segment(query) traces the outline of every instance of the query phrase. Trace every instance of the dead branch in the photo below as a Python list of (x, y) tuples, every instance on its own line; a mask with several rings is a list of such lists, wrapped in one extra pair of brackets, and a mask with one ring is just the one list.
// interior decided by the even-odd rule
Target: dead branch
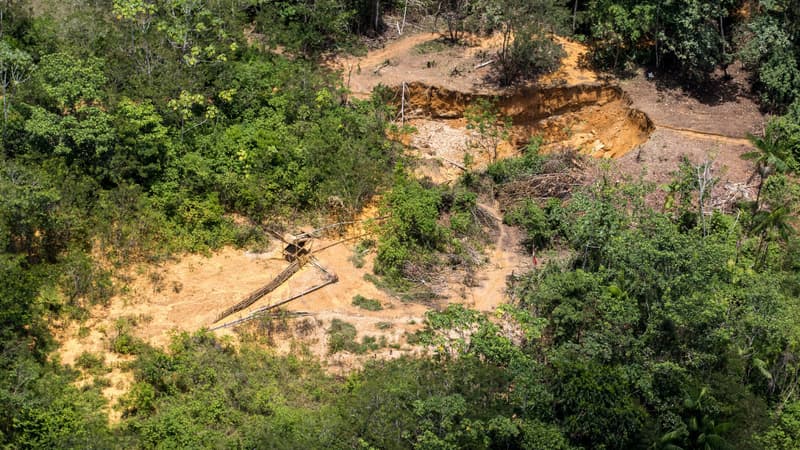
[(467, 167), (461, 164), (446, 158), (442, 157), (440, 157), (440, 159), (446, 162), (451, 164), (456, 167), (466, 172), (468, 169)]
[(373, 71), (374, 74), (376, 75), (384, 68), (392, 64), (391, 63), (389, 60), (386, 60)]
[(359, 239), (363, 237), (368, 236), (373, 233), (363, 233), (356, 236), (351, 237), (343, 239), (314, 250), (312, 253), (318, 253), (322, 251), (337, 245), (339, 245), (345, 242), (354, 240)]
[(575, 186), (581, 185), (578, 178), (570, 173), (561, 172), (559, 173), (548, 173), (529, 176), (504, 184), (500, 189), (498, 195), (498, 199), (502, 205), (509, 205), (517, 203), (526, 199), (540, 199), (555, 198), (564, 199), (570, 196)]

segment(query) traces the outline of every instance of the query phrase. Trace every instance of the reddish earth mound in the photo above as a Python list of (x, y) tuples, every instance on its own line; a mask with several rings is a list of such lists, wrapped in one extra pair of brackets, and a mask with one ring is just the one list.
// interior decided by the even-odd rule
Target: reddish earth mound
[(456, 91), (416, 82), (394, 88), (396, 105), (403, 108), (405, 117), (426, 117), (432, 119), (462, 119), (466, 109), (477, 100), (482, 98), (496, 102), (501, 113), (513, 119), (514, 128), (513, 139), (515, 145), (524, 144), (533, 136), (540, 135), (545, 139), (546, 149), (556, 145), (571, 147), (596, 157), (619, 157), (646, 141), (654, 127), (647, 115), (630, 107), (631, 101), (618, 86), (597, 83), (555, 87), (525, 86), (508, 93), (494, 95)]

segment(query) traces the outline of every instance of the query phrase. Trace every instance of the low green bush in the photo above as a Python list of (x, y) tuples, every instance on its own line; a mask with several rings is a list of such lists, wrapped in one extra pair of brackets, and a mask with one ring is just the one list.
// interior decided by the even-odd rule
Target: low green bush
[(381, 302), (377, 299), (367, 298), (359, 294), (358, 294), (353, 297), (352, 301), (352, 305), (366, 310), (373, 311), (378, 311), (383, 309)]

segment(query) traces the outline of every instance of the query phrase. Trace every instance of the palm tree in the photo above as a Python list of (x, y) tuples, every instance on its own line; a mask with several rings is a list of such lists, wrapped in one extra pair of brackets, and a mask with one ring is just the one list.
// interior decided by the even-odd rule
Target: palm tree
[(674, 430), (664, 434), (654, 446), (660, 450), (720, 450), (732, 448), (722, 436), (726, 432), (731, 428), (731, 424), (726, 422), (719, 423), (705, 411), (708, 409), (704, 407), (704, 399), (708, 391), (707, 388), (702, 388), (696, 396), (687, 396), (684, 400), (684, 407), (687, 414), (684, 418), (684, 428)]
[(760, 200), (764, 181), (771, 175), (775, 173), (782, 173), (791, 171), (791, 167), (790, 162), (792, 157), (791, 153), (771, 128), (767, 128), (764, 138), (748, 134), (748, 138), (754, 146), (756, 150), (744, 154), (741, 158), (754, 161), (756, 165), (756, 171), (753, 176), (759, 175), (759, 183), (754, 211), (760, 210)]
[(770, 232), (774, 232), (780, 240), (786, 241), (794, 231), (792, 225), (793, 218), (788, 207), (784, 205), (776, 208), (769, 211), (765, 210), (757, 211), (753, 218), (753, 226), (752, 231), (761, 234), (757, 253), (757, 267), (763, 267), (767, 259), (769, 248)]

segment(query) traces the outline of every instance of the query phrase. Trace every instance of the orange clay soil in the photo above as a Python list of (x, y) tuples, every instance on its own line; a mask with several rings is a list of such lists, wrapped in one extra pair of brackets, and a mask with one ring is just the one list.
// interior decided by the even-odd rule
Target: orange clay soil
[[(112, 421), (118, 420), (120, 411), (114, 407), (118, 398), (126, 392), (132, 383), (131, 374), (122, 370), (122, 364), (131, 358), (112, 353), (110, 343), (115, 334), (114, 323), (121, 318), (132, 319), (134, 335), (157, 347), (166, 348), (173, 333), (183, 331), (191, 332), (237, 319), (258, 308), (278, 302), (322, 282), (324, 278), (319, 270), (309, 263), (279, 288), (244, 310), (214, 323), (217, 314), (268, 282), (288, 264), (281, 256), (282, 246), (276, 245), (267, 252), (257, 254), (227, 247), (209, 256), (187, 255), (180, 260), (157, 266), (133, 268), (127, 275), (131, 281), (119, 287), (125, 292), (112, 298), (108, 305), (95, 307), (87, 321), (81, 325), (73, 324), (55, 331), (61, 345), (58, 352), (62, 363), (73, 365), (84, 351), (103, 355), (112, 372), (105, 376), (111, 383), (103, 392), (112, 403), (109, 415)], [(313, 354), (324, 359), (333, 373), (344, 373), (374, 358), (390, 358), (421, 351), (405, 343), (405, 333), (419, 330), (428, 307), (394, 298), (364, 279), (364, 275), (372, 272), (372, 256), (368, 255), (362, 268), (357, 268), (351, 261), (355, 244), (346, 242), (318, 252), (315, 257), (321, 265), (337, 274), (340, 281), (285, 305), (284, 310), (309, 313), (311, 326), (303, 333), (278, 333), (272, 348), (283, 354), (296, 351), (298, 341)], [(525, 258), (516, 252), (516, 231), (502, 225), (490, 263), (477, 276), (479, 285), (472, 288), (449, 286), (439, 304), (457, 302), (490, 312), (504, 300), (505, 278), (513, 271), (519, 273), (528, 269)], [(363, 355), (340, 354), (328, 355), (327, 329), (334, 318), (353, 324), (358, 331), (358, 340), (367, 335), (385, 339), (386, 347)], [(367, 311), (351, 304), (356, 294), (381, 301), (383, 310)], [(336, 239), (314, 240), (314, 246), (318, 248), (334, 243)], [(220, 336), (234, 335), (232, 327), (216, 331)], [(81, 337), (80, 327), (89, 328), (89, 334)], [(308, 320), (300, 318), (288, 322)]]

